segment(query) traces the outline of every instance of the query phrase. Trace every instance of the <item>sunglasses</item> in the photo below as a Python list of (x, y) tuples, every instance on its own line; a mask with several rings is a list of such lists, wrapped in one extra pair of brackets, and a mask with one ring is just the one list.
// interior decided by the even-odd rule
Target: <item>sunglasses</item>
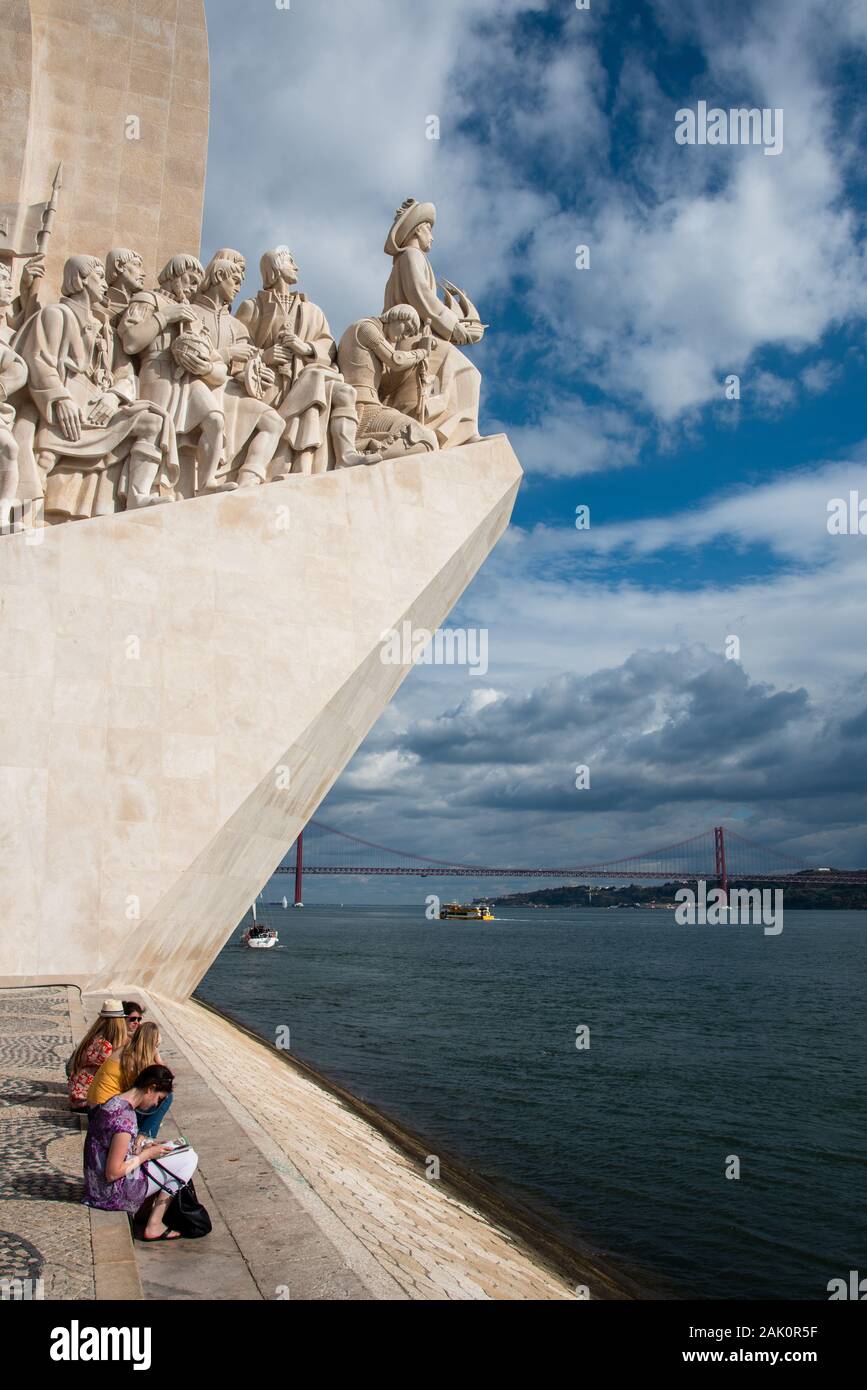
[(142, 1015), (129, 1015), (127, 1021), (130, 1022), (142, 1022)]

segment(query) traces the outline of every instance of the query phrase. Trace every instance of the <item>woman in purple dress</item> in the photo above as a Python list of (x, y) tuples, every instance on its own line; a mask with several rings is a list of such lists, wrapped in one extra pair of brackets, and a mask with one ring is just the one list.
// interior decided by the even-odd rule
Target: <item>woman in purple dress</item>
[(170, 1158), (171, 1146), (142, 1141), (138, 1134), (137, 1109), (151, 1110), (173, 1092), (173, 1073), (164, 1065), (152, 1065), (140, 1073), (131, 1087), (93, 1109), (90, 1115), (84, 1153), (85, 1204), (105, 1210), (123, 1210), (133, 1216), (152, 1195), (153, 1201), (142, 1232), (145, 1241), (175, 1239), (178, 1233), (167, 1229), (162, 1218), (173, 1193), (163, 1191), (149, 1176), (144, 1166), (151, 1160), (160, 1159), (164, 1167), (173, 1173), (179, 1187), (191, 1178), (198, 1159), (190, 1148)]

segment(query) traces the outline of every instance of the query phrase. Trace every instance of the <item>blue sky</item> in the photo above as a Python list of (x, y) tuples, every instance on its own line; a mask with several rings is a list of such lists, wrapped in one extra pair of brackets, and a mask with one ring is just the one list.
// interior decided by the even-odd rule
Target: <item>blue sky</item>
[[(569, 0), (293, 0), (287, 12), (267, 0), (207, 0), (212, 70), (212, 118), (203, 249), (237, 244), (255, 271), (261, 249), (286, 240), (300, 261), (303, 288), (324, 307), (337, 334), (350, 319), (379, 309), (389, 266), (381, 247), (394, 208), (408, 195), (438, 203), (434, 269), (467, 288), (492, 328), (473, 356), (484, 374), (482, 430), (506, 429), (527, 472), (510, 531), (449, 621), (489, 629), (490, 669), (483, 679), (454, 668), (415, 670), (322, 808), (323, 819), (373, 839), (461, 862), (584, 862), (669, 841), (732, 817), (754, 836), (819, 863), (867, 865), (864, 790), (867, 689), (863, 643), (867, 537), (829, 537), (826, 503), (856, 487), (867, 497), (865, 399), (864, 148), (867, 3), (820, 6), (808, 0), (595, 0), (582, 12)], [(783, 109), (783, 153), (768, 158), (760, 147), (678, 145), (674, 112), (699, 103)], [(575, 764), (591, 766), (591, 789), (574, 789)], [(576, 505), (591, 506), (591, 529), (575, 530)], [(740, 401), (724, 399), (728, 374), (740, 376)], [(741, 661), (725, 659), (727, 636), (740, 637)], [(577, 245), (590, 246), (590, 269), (575, 269)], [(440, 140), (425, 138), (428, 115), (440, 117)]]

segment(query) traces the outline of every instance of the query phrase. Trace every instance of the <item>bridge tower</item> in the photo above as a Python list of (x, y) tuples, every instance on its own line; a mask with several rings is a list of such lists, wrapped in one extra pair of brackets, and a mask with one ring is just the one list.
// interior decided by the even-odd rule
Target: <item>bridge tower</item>
[(728, 901), (728, 881), (726, 855), (724, 831), (724, 826), (714, 827), (715, 859), (715, 867), (720, 886), (725, 896), (726, 901)]
[(303, 906), (303, 831), (300, 831), (296, 843), (295, 874), (294, 904), (295, 908)]

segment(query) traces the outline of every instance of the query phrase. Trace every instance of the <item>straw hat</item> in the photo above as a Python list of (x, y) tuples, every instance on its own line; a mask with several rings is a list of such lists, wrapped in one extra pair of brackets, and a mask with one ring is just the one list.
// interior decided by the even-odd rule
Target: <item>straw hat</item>
[(120, 1018), (125, 1017), (122, 1001), (110, 998), (104, 1000), (100, 1012), (100, 1017), (107, 1018), (115, 1017)]

